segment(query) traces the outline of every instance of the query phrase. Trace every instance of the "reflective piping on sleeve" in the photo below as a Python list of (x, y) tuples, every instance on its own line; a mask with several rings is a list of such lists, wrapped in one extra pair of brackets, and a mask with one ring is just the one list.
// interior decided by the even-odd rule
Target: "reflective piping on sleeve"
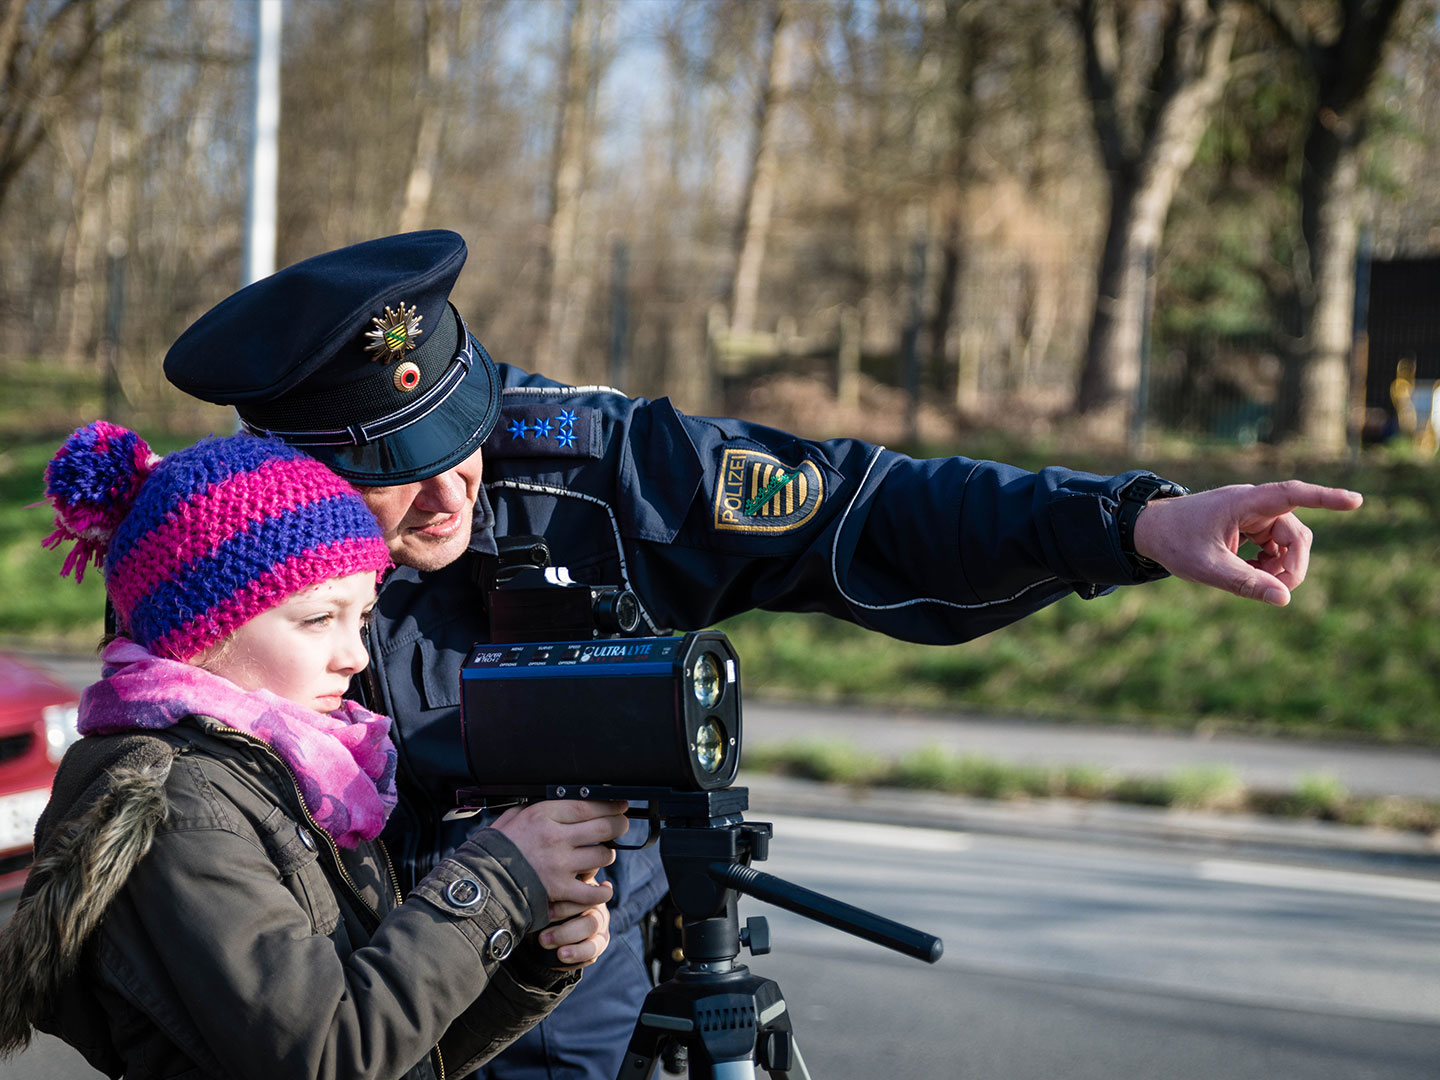
[(644, 607), (638, 594), (631, 588), (621, 536), (615, 515), (609, 504), (594, 496), (565, 489), (515, 480), (498, 480), (485, 485), (487, 490), (504, 488), (548, 495), (554, 497), (571, 497), (602, 507), (610, 521), (621, 572), (621, 584), (635, 594), (640, 613), (653, 635), (662, 633)]
[(853, 497), (847, 505), (837, 526), (832, 544), (832, 580), (839, 595), (853, 606), (872, 611), (882, 611), (895, 610), (919, 604), (937, 604), (957, 610), (972, 610), (1010, 603), (1039, 587), (1060, 580), (1053, 576), (1037, 581), (1004, 598), (970, 604), (966, 604), (935, 597), (921, 597), (890, 604), (871, 604), (863, 602), (852, 596), (841, 585), (838, 573), (838, 548), (840, 539), (851, 511), (863, 491), (884, 447), (877, 446)]

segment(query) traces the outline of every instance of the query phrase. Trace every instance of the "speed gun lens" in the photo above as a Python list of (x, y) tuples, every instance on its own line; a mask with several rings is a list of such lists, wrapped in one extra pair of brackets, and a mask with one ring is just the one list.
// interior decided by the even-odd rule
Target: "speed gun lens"
[(723, 689), (719, 664), (712, 653), (703, 652), (695, 660), (692, 667), (692, 686), (694, 697), (701, 706), (706, 709), (714, 708), (720, 699)]
[(715, 773), (725, 761), (725, 735), (722, 725), (714, 718), (708, 718), (700, 727), (697, 733), (694, 751), (697, 763), (707, 773)]

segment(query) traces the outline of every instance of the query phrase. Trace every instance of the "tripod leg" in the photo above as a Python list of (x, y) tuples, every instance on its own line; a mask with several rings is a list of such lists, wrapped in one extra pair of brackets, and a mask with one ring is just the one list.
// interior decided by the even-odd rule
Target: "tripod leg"
[(746, 1059), (734, 1061), (714, 1063), (711, 1074), (714, 1080), (755, 1080), (755, 1066), (753, 1060)]
[(627, 1052), (617, 1076), (617, 1080), (649, 1080), (654, 1068), (655, 1059), (636, 1052), (632, 1046)]
[(779, 998), (777, 989), (777, 1000), (760, 1014), (760, 1026), (757, 1036), (756, 1058), (759, 1065), (772, 1080), (811, 1080), (795, 1037), (791, 1018), (783, 998)]
[(617, 1076), (617, 1080), (647, 1080), (651, 1076), (665, 1040), (686, 1034), (693, 1030), (693, 1023), (686, 1019), (642, 1011), (636, 1022), (629, 1045)]
[(769, 1071), (770, 1080), (811, 1080), (810, 1075), (803, 1059), (798, 1044), (792, 1038), (791, 1051), (791, 1063), (789, 1069), (784, 1071)]

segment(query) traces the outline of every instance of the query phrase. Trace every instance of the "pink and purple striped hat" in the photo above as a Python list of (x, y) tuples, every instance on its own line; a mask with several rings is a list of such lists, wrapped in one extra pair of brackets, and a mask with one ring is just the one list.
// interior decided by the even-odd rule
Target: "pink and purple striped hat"
[(353, 486), (319, 462), (275, 439), (244, 435), (207, 439), (161, 459), (134, 431), (99, 420), (72, 433), (46, 468), (46, 494), (56, 513), (56, 530), (43, 542), (48, 548), (75, 540), (60, 573), (65, 576), (73, 569), (78, 582), (90, 561), (103, 568), (107, 592), (123, 633), (155, 654), (185, 661), (227, 637), (249, 620), (308, 587), (328, 579), (368, 571), (381, 574), (391, 563), (379, 525)]

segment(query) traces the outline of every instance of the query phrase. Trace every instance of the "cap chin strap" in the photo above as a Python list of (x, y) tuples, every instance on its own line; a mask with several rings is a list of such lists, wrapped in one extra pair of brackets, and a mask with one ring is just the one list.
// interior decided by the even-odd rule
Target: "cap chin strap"
[(293, 446), (331, 446), (364, 445), (388, 437), (423, 419), (441, 405), (467, 377), (475, 361), (474, 345), (462, 318), (459, 314), (461, 348), (438, 381), (420, 397), (394, 412), (371, 421), (335, 429), (300, 431), (279, 430), (255, 425), (241, 416), (240, 421), (245, 430), (256, 435), (276, 437)]

